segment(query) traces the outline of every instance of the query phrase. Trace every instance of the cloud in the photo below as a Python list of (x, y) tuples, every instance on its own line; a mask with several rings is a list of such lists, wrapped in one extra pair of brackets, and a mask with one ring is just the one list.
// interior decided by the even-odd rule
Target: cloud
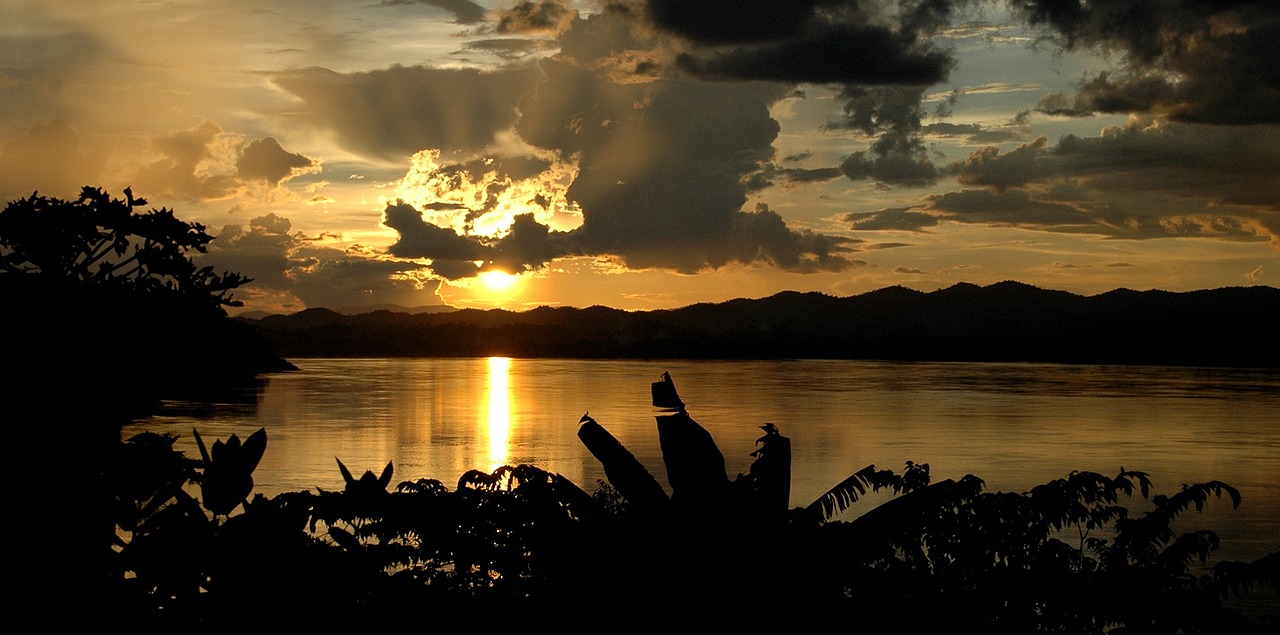
[(822, 0), (795, 0), (784, 2), (772, 0), (704, 0), (696, 3), (679, 0), (649, 0), (645, 3), (648, 17), (660, 28), (701, 44), (729, 44), (765, 41), (798, 36), (815, 17), (813, 13)]
[[(776, 84), (697, 81), (672, 73), (649, 76), (642, 82), (619, 72), (624, 53), (660, 49), (625, 12), (616, 7), (579, 19), (562, 35), (563, 55), (538, 62), (540, 80), (520, 102), (515, 132), (536, 151), (572, 167), (571, 176), (562, 185), (546, 183), (526, 204), (535, 214), (509, 216), (510, 227), (497, 233), (480, 229), (487, 217), (497, 214), (495, 202), (517, 185), (514, 180), (478, 176), (491, 169), (469, 161), (452, 166), (435, 164), (421, 170), (422, 195), (387, 208), (385, 223), (401, 235), (389, 253), (397, 256), (432, 259), (431, 269), (444, 276), (474, 275), (475, 263), (515, 271), (540, 268), (555, 258), (574, 256), (607, 256), (632, 269), (657, 268), (693, 273), (737, 263), (768, 265), (799, 272), (844, 270), (860, 264), (848, 258), (848, 239), (788, 228), (783, 218), (763, 204), (745, 212), (749, 194), (767, 173), (792, 181), (834, 178), (834, 170), (779, 170), (773, 165), (779, 126), (769, 115), (769, 106), (790, 92), (790, 87)], [(465, 214), (429, 213), (426, 204), (444, 202), (438, 183), (473, 193), (465, 198)], [(548, 214), (571, 203), (582, 222), (569, 232), (552, 230)]]
[(1036, 228), (1049, 228), (1061, 231), (1091, 227), (1096, 221), (1081, 213), (1079, 209), (1065, 204), (1034, 199), (1028, 192), (1021, 190), (994, 192), (984, 189), (971, 189), (961, 191), (927, 195), (925, 199), (930, 210), (944, 213), (947, 219), (961, 222), (1008, 225)]
[(681, 68), (692, 75), (706, 79), (757, 80), (825, 84), (896, 85), (931, 85), (945, 80), (955, 62), (950, 55), (927, 44), (880, 26), (865, 24), (831, 25), (796, 38), (742, 46), (711, 52), (682, 53), (676, 58)]
[(546, 225), (538, 223), (533, 214), (520, 214), (514, 218), (508, 234), (497, 241), (495, 247), (497, 254), (492, 264), (497, 268), (512, 273), (540, 269), (556, 258), (573, 254), (575, 249), (568, 233), (551, 231)]
[(196, 127), (153, 138), (151, 142), (152, 148), (166, 157), (142, 166), (135, 177), (136, 190), (153, 196), (170, 195), (191, 199), (219, 199), (231, 195), (238, 181), (232, 173), (235, 148), (239, 139), (225, 133), (219, 125), (210, 121), (206, 121)]
[(1078, 115), (1094, 112), (1163, 114), (1176, 121), (1231, 125), (1280, 123), (1280, 78), (1273, 46), (1280, 38), (1280, 14), (1268, 0), (1229, 2), (1155, 0), (1138, 4), (1118, 2), (1079, 3), (1056, 0), (1031, 0), (1011, 4), (1015, 12), (1067, 50), (1097, 50), (1120, 55), (1119, 70), (1083, 79), (1075, 96), (1052, 95), (1039, 105), (1044, 112)]
[(839, 167), (826, 167), (824, 168), (780, 168), (771, 173), (789, 183), (797, 184), (829, 181), (845, 174)]
[(1125, 125), (1106, 127), (1098, 137), (1063, 136), (1054, 148), (1042, 137), (1004, 154), (990, 147), (976, 151), (963, 161), (947, 167), (963, 183), (1005, 187), (1070, 179), (1091, 189), (1112, 192), (1168, 192), (1214, 204), (1232, 204), (1280, 211), (1280, 181), (1274, 177), (1280, 173), (1280, 131), (1272, 127), (1218, 127), (1133, 119)]
[(299, 310), (306, 307), (342, 308), (357, 304), (395, 304), (413, 306), (442, 303), (437, 293), (441, 282), (430, 277), (423, 266), (417, 263), (383, 259), (324, 246), (316, 239), (291, 232), (291, 221), (274, 213), (250, 219), (248, 226), (228, 225), (211, 241), (208, 253), (198, 256), (200, 264), (249, 276), (254, 280), (236, 291), (236, 298), (253, 300), (256, 306), (268, 306), (278, 310)]
[(993, 127), (975, 123), (960, 124), (940, 122), (922, 125), (921, 132), (926, 136), (936, 138), (961, 138), (965, 143), (974, 144), (986, 144), (1012, 141), (1026, 137), (1028, 127), (1015, 121), (1003, 126)]
[(224, 226), (210, 245), (210, 258), (223, 268), (252, 278), (255, 287), (279, 290), (287, 289), (292, 284), (287, 274), (291, 267), (290, 255), (299, 240), (290, 234), (291, 225), (290, 221), (275, 214), (269, 214), (249, 220), (248, 228), (238, 225)]
[(78, 108), (68, 102), (66, 88), (84, 75), (92, 63), (116, 52), (99, 36), (62, 23), (54, 22), (28, 28), (21, 20), (40, 14), (35, 5), (22, 9), (23, 16), (7, 12), (6, 18), (16, 18), (18, 22), (0, 34), (0, 121), (42, 120), (71, 118)]
[(875, 87), (847, 86), (840, 95), (845, 101), (843, 118), (828, 127), (858, 130), (869, 135), (879, 134), (867, 152), (854, 153), (845, 158), (839, 169), (850, 179), (855, 181), (870, 179), (884, 184), (912, 187), (928, 185), (938, 181), (939, 172), (928, 156), (922, 137), (922, 117), (921, 104), (924, 87), (912, 86), (879, 86)]
[(384, 0), (379, 4), (386, 6), (421, 4), (441, 8), (454, 15), (457, 24), (475, 24), (483, 21), (487, 12), (485, 8), (469, 0)]
[(285, 151), (276, 139), (268, 137), (251, 142), (244, 147), (236, 164), (238, 176), (246, 181), (261, 181), (274, 186), (292, 177), (318, 168), (317, 162), (305, 156)]
[(41, 194), (55, 196), (74, 196), (83, 186), (94, 185), (102, 172), (109, 154), (102, 148), (83, 150), (78, 133), (60, 119), (44, 124), (37, 124), (18, 136), (4, 143), (0, 150), (0, 196), (4, 202), (28, 196), (38, 190)]
[(133, 179), (135, 190), (151, 196), (169, 195), (195, 200), (216, 200), (236, 195), (246, 184), (259, 183), (274, 188), (299, 175), (320, 171), (319, 161), (285, 150), (275, 138), (267, 137), (246, 143), (243, 136), (225, 131), (217, 123), (206, 121), (193, 128), (151, 138), (151, 148), (165, 157), (139, 167)]
[(676, 77), (640, 84), (616, 84), (587, 68), (566, 61), (548, 60), (541, 63), (545, 79), (522, 105), (518, 133), (532, 144), (578, 160), (578, 173), (566, 195), (581, 207), (583, 222), (571, 237), (582, 254), (611, 254), (634, 268), (658, 267), (693, 272), (734, 262), (764, 262), (798, 270), (812, 270), (815, 266), (838, 270), (852, 265), (838, 254), (843, 250), (839, 239), (786, 231), (775, 212), (743, 212), (751, 179), (774, 159), (773, 144), (780, 127), (769, 115), (768, 105), (787, 93), (783, 86), (697, 82)]
[(341, 73), (322, 68), (295, 69), (272, 74), (272, 82), (303, 100), (303, 105), (289, 116), (302, 123), (332, 132), (346, 149), (376, 159), (401, 161), (418, 151), (429, 148), (450, 148), (466, 153), (478, 152), (494, 142), (497, 132), (510, 128), (517, 120), (517, 104), (537, 80), (537, 71), (529, 66), (485, 72), (474, 69), (449, 69), (396, 66), (388, 69), (363, 72)]
[(492, 248), (482, 244), (475, 239), (460, 235), (453, 230), (435, 225), (424, 220), (420, 211), (402, 202), (388, 204), (384, 212), (384, 224), (399, 233), (399, 239), (387, 250), (391, 255), (401, 258), (429, 258), (435, 260), (475, 262), (492, 260), (495, 254)]
[(537, 2), (526, 0), (516, 4), (509, 9), (495, 11), (496, 23), (494, 30), (498, 33), (534, 33), (557, 34), (566, 30), (579, 14), (575, 9), (555, 0), (541, 0)]
[(963, 184), (986, 186), (998, 192), (1020, 188), (1037, 191), (1040, 200), (1067, 203), (1092, 219), (1095, 229), (1106, 235), (1133, 237), (1188, 235), (1241, 239), (1269, 239), (1280, 248), (1280, 142), (1280, 130), (1270, 126), (1217, 126), (1132, 118), (1126, 125), (1106, 127), (1098, 137), (1063, 136), (1054, 147), (1043, 137), (1004, 153), (993, 147), (980, 149), (945, 169)]
[(548, 49), (546, 41), (534, 39), (506, 38), (491, 39), (470, 41), (464, 45), (465, 50), (489, 53), (505, 60), (512, 61), (521, 59)]
[(792, 83), (834, 84), (843, 86), (846, 117), (833, 128), (855, 129), (877, 137), (868, 150), (848, 155), (840, 167), (851, 181), (872, 180), (882, 185), (916, 187), (933, 184), (940, 177), (921, 140), (921, 100), (926, 87), (945, 81), (955, 65), (955, 57), (928, 37), (943, 30), (960, 7), (974, 4), (964, 0), (896, 3), (807, 0), (795, 2), (747, 1), (678, 2), (674, 0), (648, 0), (648, 15), (658, 28), (677, 35), (695, 45), (693, 50), (680, 53), (675, 60), (681, 69), (697, 78), (717, 80), (759, 80)]
[(948, 166), (947, 171), (956, 174), (959, 181), (967, 185), (988, 186), (1001, 193), (1010, 187), (1023, 186), (1043, 176), (1036, 161), (1043, 155), (1047, 147), (1048, 142), (1047, 137), (1041, 136), (1030, 142), (1002, 155), (995, 146), (988, 146), (971, 153), (964, 161)]
[(909, 231), (922, 231), (926, 228), (936, 226), (940, 223), (938, 217), (909, 208), (889, 208), (868, 212), (854, 212), (844, 215), (841, 220), (849, 223), (852, 229), (864, 231), (888, 230)]

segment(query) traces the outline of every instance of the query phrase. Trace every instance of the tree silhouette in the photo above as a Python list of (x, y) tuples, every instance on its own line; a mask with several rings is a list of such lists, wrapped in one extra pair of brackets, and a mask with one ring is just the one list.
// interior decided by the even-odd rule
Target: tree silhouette
[(204, 253), (212, 238), (201, 224), (180, 221), (169, 208), (140, 212), (147, 200), (135, 197), (127, 187), (124, 200), (112, 198), (99, 188), (84, 187), (78, 199), (71, 201), (34, 195), (10, 203), (0, 215), (0, 272), (31, 276), (33, 283), (61, 290), (78, 286), (98, 287), (126, 293), (160, 295), (208, 307), (241, 306), (229, 293), (251, 279), (235, 273), (216, 274), (211, 266), (197, 267), (191, 258), (192, 252)]
[(243, 381), (260, 372), (287, 369), (288, 365), (270, 352), (251, 327), (229, 320), (224, 307), (241, 305), (230, 294), (251, 279), (236, 273), (217, 273), (211, 266), (198, 266), (194, 259), (213, 239), (201, 224), (182, 221), (168, 207), (143, 211), (148, 202), (125, 188), (125, 199), (113, 198), (100, 189), (85, 186), (76, 200), (66, 200), (36, 195), (10, 202), (0, 213), (0, 291), (6, 299), (1, 326), (7, 337), (23, 343), (10, 361), (23, 396), (36, 397), (53, 389), (74, 391), (79, 397), (56, 404), (79, 415), (118, 422), (144, 412), (157, 397), (231, 381)]
[[(18, 572), (25, 596), (13, 599), (18, 606), (55, 608), (71, 597), (85, 597), (86, 619), (92, 619), (94, 607), (109, 610), (118, 589), (111, 575), (118, 501), (106, 477), (126, 451), (119, 430), (127, 421), (149, 414), (161, 398), (201, 395), (233, 385), (252, 385), (257, 374), (292, 367), (271, 352), (250, 326), (230, 320), (223, 307), (238, 305), (230, 293), (250, 279), (235, 273), (216, 273), (192, 260), (213, 240), (200, 224), (180, 221), (170, 209), (143, 211), (147, 202), (126, 189), (124, 199), (112, 198), (99, 188), (85, 187), (74, 201), (33, 195), (10, 203), (0, 212), (0, 332), (5, 348), (1, 384), (5, 397), (0, 416), (9, 426), (13, 451), (4, 467), (14, 473), (42, 475), (42, 487), (18, 487), (5, 502), (25, 516), (42, 519), (38, 541), (49, 546), (31, 569)], [(161, 517), (195, 518), (189, 505), (175, 505)], [(153, 536), (144, 532), (143, 546), (175, 535), (165, 531)]]

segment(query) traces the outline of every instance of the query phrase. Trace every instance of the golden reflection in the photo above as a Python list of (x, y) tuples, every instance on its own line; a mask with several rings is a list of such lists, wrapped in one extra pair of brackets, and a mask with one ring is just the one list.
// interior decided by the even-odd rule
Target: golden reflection
[(488, 384), (489, 390), (488, 427), (490, 471), (506, 464), (508, 460), (508, 446), (510, 430), (510, 392), (509, 377), (510, 359), (503, 357), (489, 357), (488, 361)]

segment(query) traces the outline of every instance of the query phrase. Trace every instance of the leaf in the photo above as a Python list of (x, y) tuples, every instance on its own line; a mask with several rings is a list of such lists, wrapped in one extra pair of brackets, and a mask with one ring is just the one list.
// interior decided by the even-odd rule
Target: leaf
[(390, 460), (380, 476), (378, 477), (377, 482), (382, 489), (384, 489), (389, 485), (393, 471), (393, 465)]
[(211, 464), (211, 458), (201, 437), (197, 430), (193, 427), (193, 435), (195, 439), (203, 460), (206, 465)]
[(876, 474), (874, 465), (869, 465), (854, 473), (830, 489), (805, 508), (806, 515), (810, 515), (826, 520), (843, 511), (867, 492)]
[(336, 460), (345, 483), (348, 485), (355, 483), (355, 480), (351, 473), (341, 461), (335, 457)]

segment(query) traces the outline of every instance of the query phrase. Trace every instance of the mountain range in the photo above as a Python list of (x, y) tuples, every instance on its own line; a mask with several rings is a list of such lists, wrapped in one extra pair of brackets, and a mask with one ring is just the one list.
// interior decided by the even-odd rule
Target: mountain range
[(293, 314), (239, 319), (253, 325), (282, 357), (433, 357), (482, 356), (599, 358), (746, 359), (806, 358), (1196, 365), (1279, 368), (1280, 358), (1274, 351), (1280, 338), (1280, 289), (1265, 286), (1235, 287), (1186, 292), (1115, 290), (1090, 297), (1008, 281), (981, 287), (966, 282), (928, 293), (895, 286), (843, 298), (815, 292), (783, 292), (765, 298), (690, 305), (679, 309), (632, 312), (598, 306), (586, 308), (540, 307), (522, 312), (468, 309), (416, 314), (386, 310), (348, 315), (325, 309), (309, 309)]

